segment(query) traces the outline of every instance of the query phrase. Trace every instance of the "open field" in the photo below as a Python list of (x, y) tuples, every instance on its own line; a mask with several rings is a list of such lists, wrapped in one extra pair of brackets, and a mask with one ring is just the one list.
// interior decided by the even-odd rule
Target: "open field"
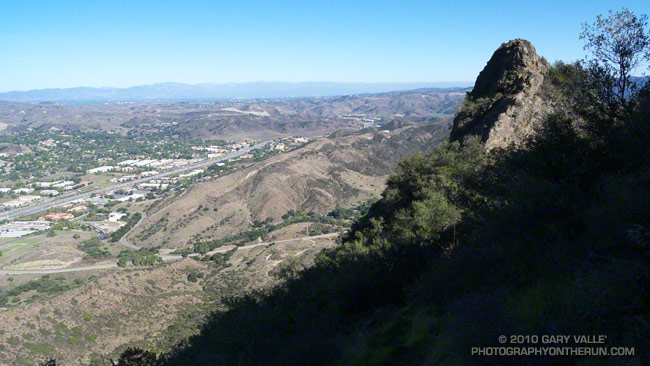
[(84, 263), (83, 259), (84, 253), (77, 249), (77, 245), (86, 240), (92, 238), (97, 237), (97, 233), (90, 231), (73, 230), (69, 231), (56, 231), (56, 236), (52, 237), (48, 237), (46, 233), (32, 234), (2, 247), (2, 255), (0, 258), (0, 268), (5, 269), (17, 270), (38, 269), (48, 269), (65, 268)]

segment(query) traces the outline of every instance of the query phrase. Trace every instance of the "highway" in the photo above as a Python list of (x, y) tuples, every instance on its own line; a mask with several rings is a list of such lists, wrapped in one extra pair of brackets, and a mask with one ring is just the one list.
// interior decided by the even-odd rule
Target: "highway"
[(0, 216), (0, 219), (11, 220), (43, 211), (71, 202), (81, 199), (89, 198), (93, 194), (97, 194), (129, 187), (134, 185), (169, 176), (212, 164), (225, 161), (242, 155), (265, 146), (272, 141), (265, 141), (250, 147), (212, 159), (208, 159), (152, 176), (139, 179), (83, 193), (75, 194), (59, 198), (10, 211), (3, 212)]

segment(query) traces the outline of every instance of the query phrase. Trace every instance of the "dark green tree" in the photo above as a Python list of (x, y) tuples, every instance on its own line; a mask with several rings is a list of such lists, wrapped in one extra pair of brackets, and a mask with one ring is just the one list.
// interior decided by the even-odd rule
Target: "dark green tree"
[(141, 348), (129, 347), (121, 354), (117, 364), (117, 366), (155, 366), (157, 358), (156, 354), (150, 351), (139, 349)]
[(627, 106), (627, 100), (637, 89), (631, 78), (632, 74), (644, 60), (650, 58), (650, 35), (647, 30), (647, 15), (638, 16), (626, 9), (614, 13), (610, 10), (608, 16), (598, 15), (595, 22), (591, 24), (587, 22), (583, 23), (583, 30), (579, 37), (587, 42), (583, 48), (590, 52), (591, 56), (587, 58), (588, 64), (595, 70), (611, 81), (610, 93), (612, 98), (622, 106)]

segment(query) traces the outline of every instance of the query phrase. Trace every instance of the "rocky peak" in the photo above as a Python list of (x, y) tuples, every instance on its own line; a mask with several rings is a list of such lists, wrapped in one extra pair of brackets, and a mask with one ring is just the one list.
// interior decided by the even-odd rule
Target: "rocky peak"
[(535, 126), (543, 120), (551, 111), (551, 105), (542, 96), (542, 86), (551, 66), (546, 60), (538, 56), (532, 44), (527, 40), (515, 39), (501, 45), (494, 53), (476, 80), (474, 88), (467, 96), (461, 109), (455, 117), (450, 140), (461, 140), (468, 135), (479, 135), (485, 144), (487, 150), (497, 147), (504, 147), (513, 143), (520, 143), (528, 136), (534, 132)]

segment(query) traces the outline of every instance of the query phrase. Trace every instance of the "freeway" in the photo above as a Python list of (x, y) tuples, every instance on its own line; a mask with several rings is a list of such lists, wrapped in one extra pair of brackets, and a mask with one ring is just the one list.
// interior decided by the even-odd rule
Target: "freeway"
[(5, 212), (0, 215), (0, 219), (9, 220), (36, 213), (41, 212), (60, 205), (82, 199), (88, 198), (93, 194), (97, 194), (129, 187), (134, 185), (169, 176), (208, 165), (228, 160), (237, 157), (268, 145), (271, 141), (265, 141), (239, 151), (227, 154), (217, 158), (209, 159), (198, 162), (176, 169), (161, 173), (156, 175), (135, 180), (83, 193), (75, 194), (26, 207), (10, 211)]

